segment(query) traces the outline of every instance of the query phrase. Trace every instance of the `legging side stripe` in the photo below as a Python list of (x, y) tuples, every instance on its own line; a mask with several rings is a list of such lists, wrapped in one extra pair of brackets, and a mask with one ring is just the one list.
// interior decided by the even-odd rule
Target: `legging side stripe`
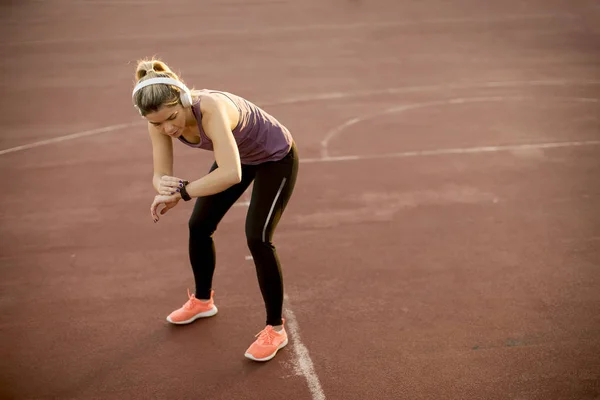
[(282, 191), (287, 179), (284, 177), (282, 182), (276, 195), (272, 204), (263, 229), (262, 236), (262, 241), (266, 243), (266, 232), (269, 222), (270, 222), (273, 211), (279, 197)]

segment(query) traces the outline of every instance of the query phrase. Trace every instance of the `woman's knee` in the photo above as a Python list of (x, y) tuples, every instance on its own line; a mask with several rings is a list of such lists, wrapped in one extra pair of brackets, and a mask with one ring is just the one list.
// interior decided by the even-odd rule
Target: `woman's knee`
[(258, 246), (262, 244), (263, 242), (261, 235), (259, 232), (250, 232), (246, 231), (246, 237), (247, 243), (249, 247)]
[(246, 230), (246, 238), (248, 247), (251, 251), (266, 248), (272, 248), (272, 244), (269, 237), (267, 237), (266, 232), (251, 230)]
[(216, 226), (212, 223), (205, 219), (195, 218), (191, 218), (188, 222), (189, 232), (190, 230), (190, 235), (199, 236), (204, 236), (211, 237), (216, 230)]

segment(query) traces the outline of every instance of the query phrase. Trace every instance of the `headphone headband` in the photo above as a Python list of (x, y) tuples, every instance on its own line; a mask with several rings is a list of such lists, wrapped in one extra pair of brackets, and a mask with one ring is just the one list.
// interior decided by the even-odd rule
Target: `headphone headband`
[(138, 83), (134, 88), (132, 93), (132, 97), (134, 97), (136, 92), (145, 87), (156, 84), (164, 84), (176, 86), (182, 90), (181, 97), (183, 107), (190, 106), (192, 102), (191, 99), (191, 93), (189, 89), (181, 82), (177, 80), (170, 78), (158, 77), (156, 78), (151, 78)]

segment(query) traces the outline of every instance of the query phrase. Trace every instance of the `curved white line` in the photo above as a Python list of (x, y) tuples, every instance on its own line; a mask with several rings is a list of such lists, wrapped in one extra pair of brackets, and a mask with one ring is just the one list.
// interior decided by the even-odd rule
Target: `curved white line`
[[(532, 100), (536, 97), (512, 96), (495, 96), (491, 97), (456, 98), (420, 103), (415, 103), (397, 106), (373, 113), (360, 117), (353, 118), (343, 123), (326, 134), (321, 142), (321, 158), (325, 159), (329, 158), (328, 143), (335, 137), (339, 135), (349, 127), (383, 115), (404, 112), (410, 110), (446, 105), (502, 101), (517, 101)], [(579, 102), (598, 103), (599, 99), (593, 98), (577, 97), (573, 98), (555, 97), (549, 97), (548, 99), (556, 101)]]
[[(517, 81), (499, 82), (497, 81), (469, 84), (432, 85), (420, 86), (412, 86), (362, 91), (357, 91), (326, 93), (309, 96), (303, 96), (275, 101), (265, 102), (258, 101), (256, 104), (262, 107), (298, 104), (298, 103), (311, 102), (360, 97), (365, 97), (416, 92), (448, 90), (482, 88), (486, 88), (530, 86), (581, 86), (600, 85), (600, 81), (577, 81), (559, 80), (553, 81)], [(134, 126), (138, 123), (134, 123), (115, 125), (67, 135), (38, 142), (34, 142), (26, 145), (0, 150), (0, 155), (19, 151), (78, 138), (98, 133), (112, 132), (127, 127)]]

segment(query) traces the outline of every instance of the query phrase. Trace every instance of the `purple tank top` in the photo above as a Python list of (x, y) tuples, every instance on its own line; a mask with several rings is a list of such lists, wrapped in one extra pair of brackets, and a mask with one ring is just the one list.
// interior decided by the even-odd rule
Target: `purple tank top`
[[(239, 122), (232, 132), (237, 144), (242, 164), (254, 165), (270, 161), (277, 161), (285, 157), (291, 148), (293, 139), (288, 129), (279, 122), (272, 116), (252, 103), (240, 97), (227, 92), (208, 90), (202, 90), (211, 93), (218, 93), (228, 97), (235, 105), (239, 112)], [(196, 101), (191, 107), (196, 118), (200, 134), (200, 142), (196, 144), (190, 143), (181, 136), (178, 139), (188, 146), (213, 151), (213, 144), (204, 131), (202, 125), (202, 115), (200, 109), (200, 101)]]

